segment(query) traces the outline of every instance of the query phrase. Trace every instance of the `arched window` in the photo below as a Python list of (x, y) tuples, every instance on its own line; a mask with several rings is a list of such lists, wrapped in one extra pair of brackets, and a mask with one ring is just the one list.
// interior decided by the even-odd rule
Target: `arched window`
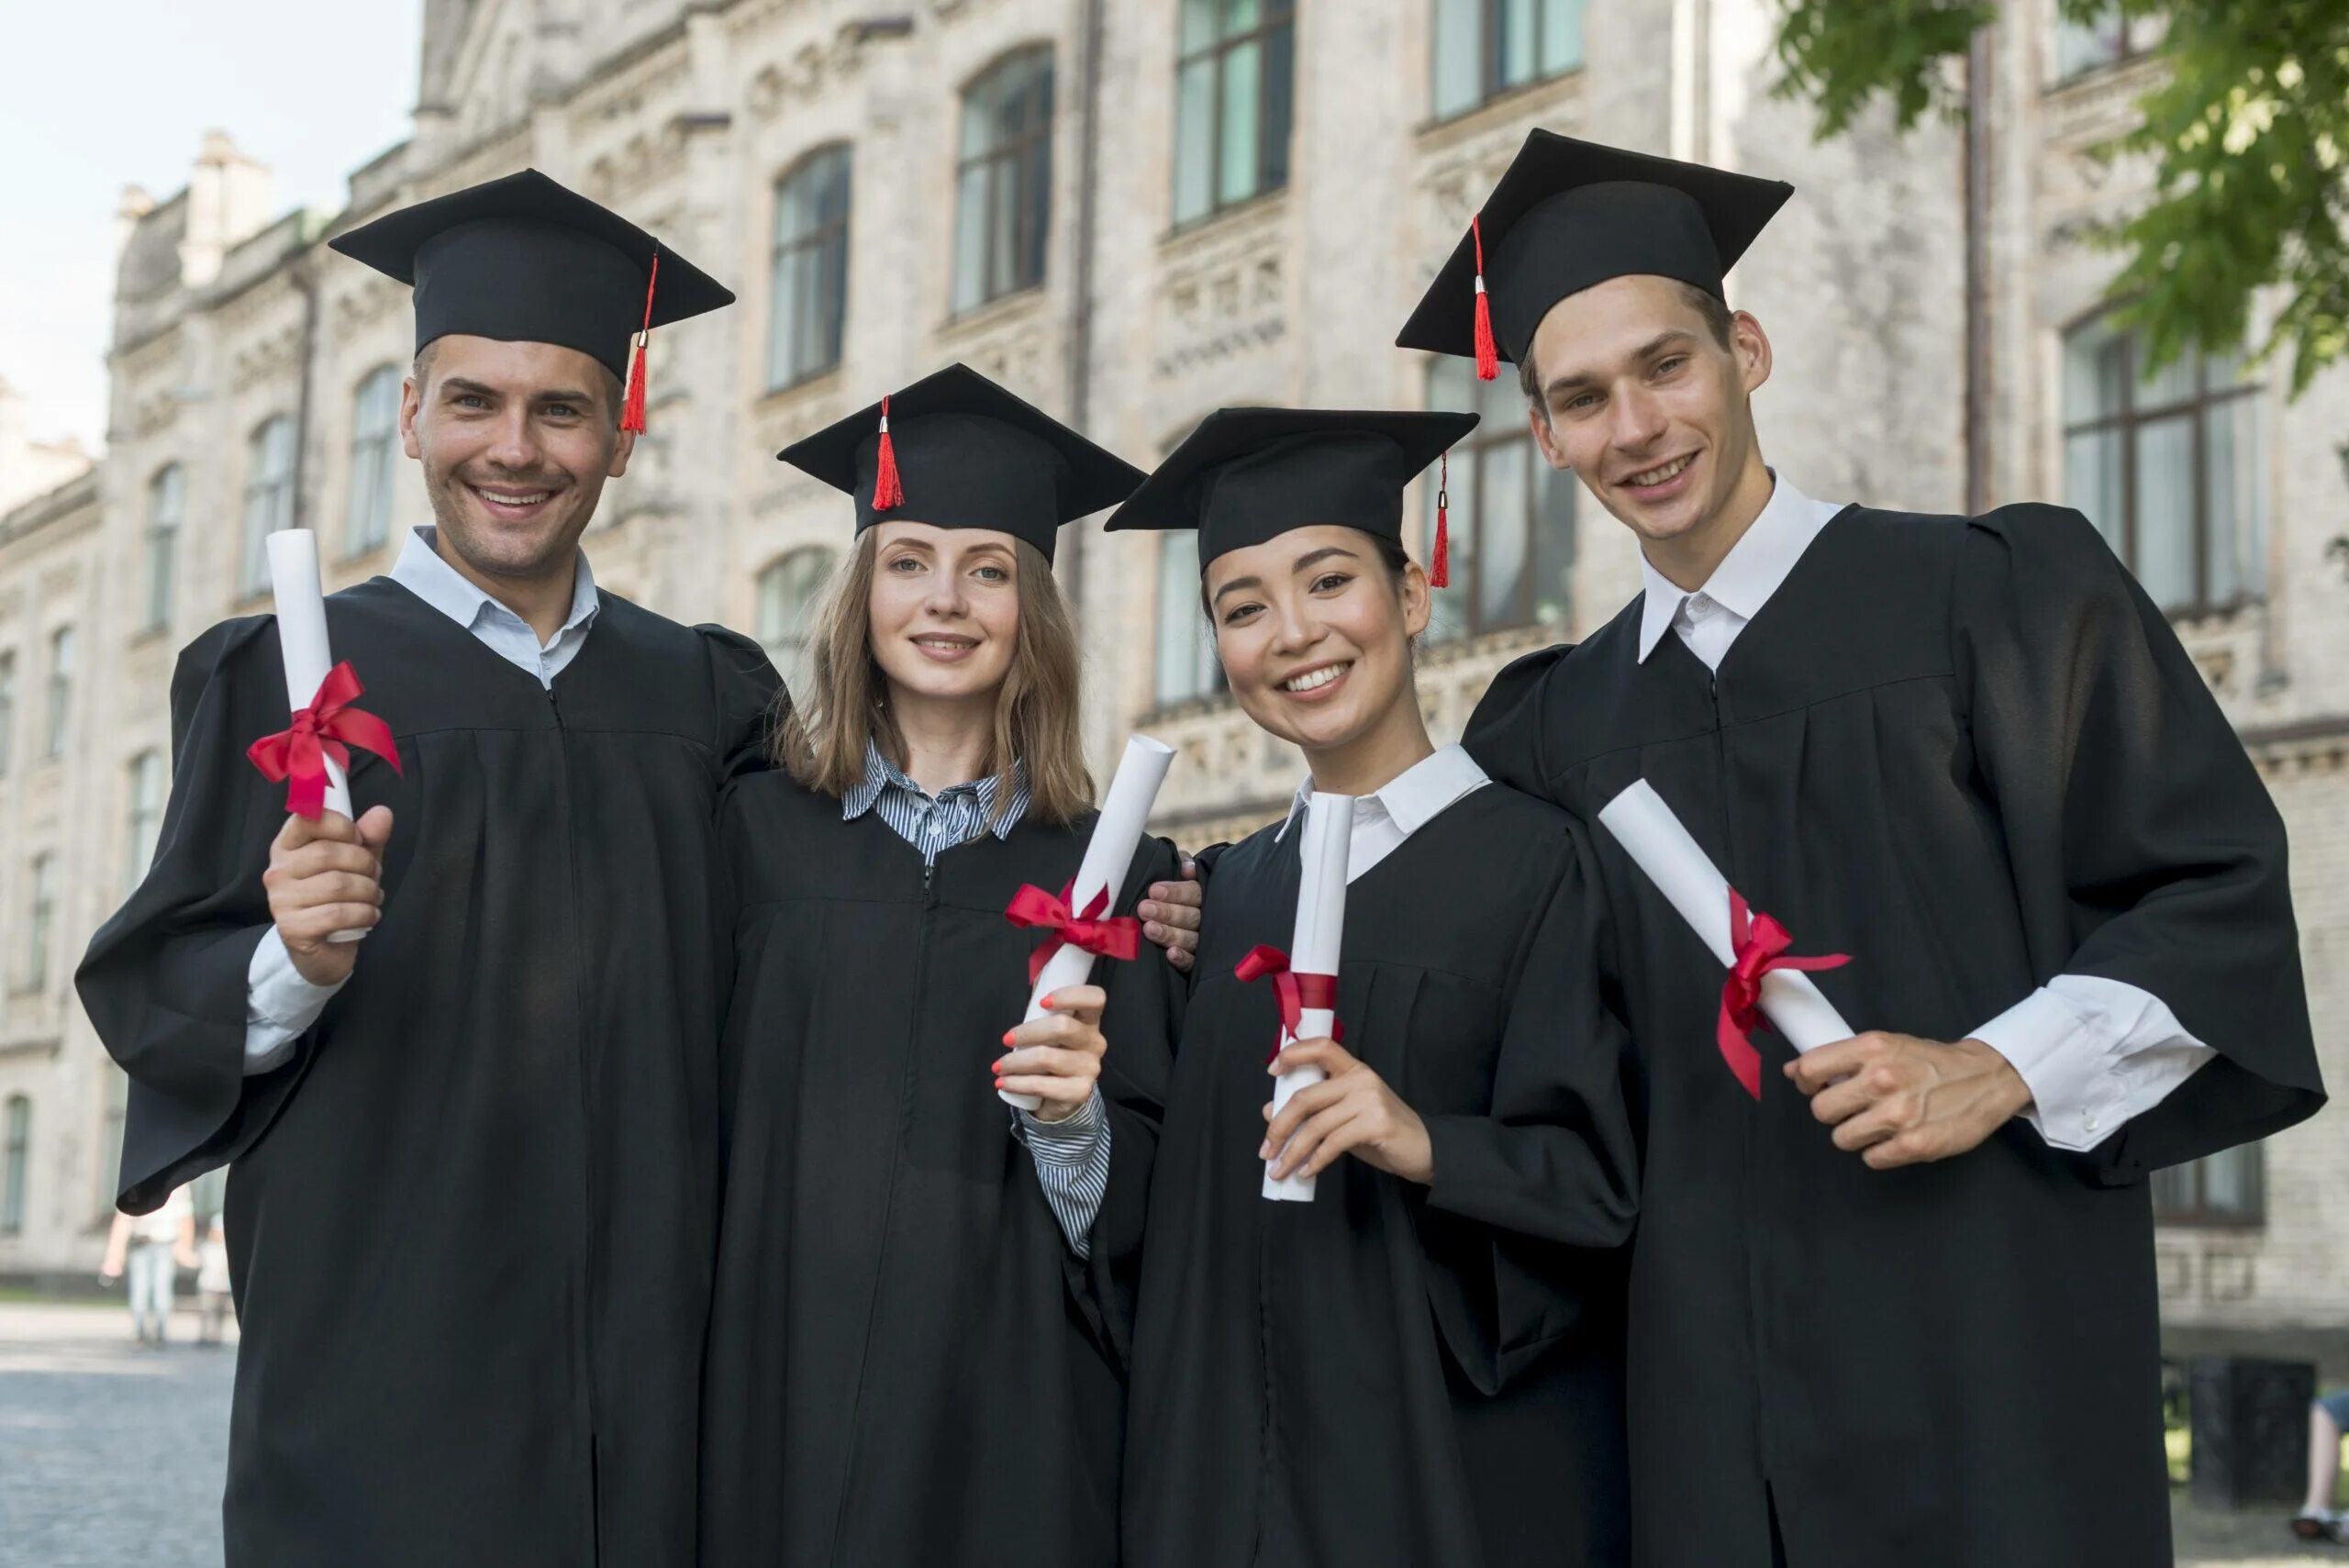
[(1513, 89), (1576, 70), (1583, 62), (1584, 17), (1586, 0), (1433, 0), (1433, 110), (1439, 119), (1457, 116)]
[(276, 415), (256, 428), (249, 440), (244, 498), (242, 548), (239, 590), (241, 596), (261, 593), (271, 585), (265, 539), (270, 532), (292, 526), (294, 519), (294, 490), (295, 426), (291, 417)]
[[(1571, 474), (1551, 469), (1535, 444), (1525, 417), (1526, 405), (1513, 375), (1480, 384), (1466, 358), (1443, 357), (1431, 363), (1428, 405), (1432, 409), (1481, 413), (1483, 421), (1448, 454), (1450, 587), (1434, 593), (1428, 641), (1434, 642), (1539, 624), (1564, 630), (1571, 620), (1572, 573), (1575, 556), (1575, 482)], [(1438, 489), (1432, 474), (1423, 480), (1423, 550), (1431, 550)]]
[(29, 1166), (29, 1121), (32, 1107), (27, 1095), (10, 1095), (0, 1117), (0, 1235), (16, 1235), (22, 1231), (27, 1207), (27, 1186)]
[(2144, 372), (2142, 339), (2101, 317), (2075, 328), (2065, 339), (2064, 395), (2066, 501), (2093, 521), (2157, 606), (2172, 614), (2191, 615), (2223, 609), (2265, 593), (2266, 535), (2256, 383), (2244, 379), (2233, 356), (2188, 354), (2150, 376)]
[(808, 154), (775, 185), (768, 351), (768, 384), (771, 388), (785, 388), (833, 368), (841, 360), (844, 320), (851, 190), (851, 150), (837, 144)]
[(1286, 184), (1288, 172), (1293, 98), (1294, 43), (1293, 0), (1180, 0), (1174, 217), (1178, 226)]
[(146, 597), (143, 627), (150, 630), (168, 626), (173, 599), (177, 543), (184, 512), (184, 480), (183, 469), (176, 463), (165, 466), (150, 479), (148, 496)]
[(1009, 55), (973, 83), (963, 95), (958, 161), (958, 208), (952, 308), (962, 311), (1043, 282), (1049, 229), (1053, 72), (1051, 49), (1041, 45)]
[(836, 552), (823, 546), (796, 549), (772, 562), (758, 573), (755, 631), (790, 689), (795, 689), (807, 674), (807, 650), (817, 604), (833, 569)]
[(143, 879), (156, 848), (165, 800), (167, 772), (161, 751), (150, 748), (137, 754), (128, 769), (129, 805), (125, 883), (126, 890), (134, 890)]
[(402, 373), (397, 365), (386, 364), (373, 370), (360, 384), (354, 395), (351, 445), (351, 481), (345, 544), (346, 554), (356, 557), (380, 548), (389, 538), (396, 463), (400, 455), (399, 438)]

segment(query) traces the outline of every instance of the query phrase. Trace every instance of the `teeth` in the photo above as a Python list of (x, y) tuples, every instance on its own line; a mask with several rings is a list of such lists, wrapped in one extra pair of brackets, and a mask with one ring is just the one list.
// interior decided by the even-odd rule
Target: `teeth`
[(1321, 667), (1282, 682), (1282, 689), (1295, 693), (1309, 691), (1326, 685), (1340, 677), (1350, 666), (1347, 662)]
[(495, 504), (512, 506), (534, 505), (547, 499), (551, 492), (510, 493), (482, 489), (479, 493)]
[(1665, 483), (1685, 470), (1695, 460), (1693, 454), (1653, 469), (1631, 475), (1628, 482), (1631, 485), (1643, 487)]
[(966, 639), (933, 638), (916, 638), (917, 645), (950, 651), (959, 651), (973, 645)]

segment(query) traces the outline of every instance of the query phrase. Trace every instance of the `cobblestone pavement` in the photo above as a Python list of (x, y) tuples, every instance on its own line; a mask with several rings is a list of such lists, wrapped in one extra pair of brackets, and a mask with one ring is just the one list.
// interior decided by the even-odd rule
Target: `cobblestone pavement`
[[(162, 1352), (140, 1350), (130, 1342), (127, 1314), (118, 1307), (0, 1304), (0, 1568), (219, 1568), (218, 1515), (234, 1354), (195, 1347), (195, 1318), (184, 1309), (173, 1326), (174, 1343)], [(2212, 1515), (2180, 1507), (2175, 1512), (2179, 1568), (2291, 1568), (2329, 1560), (2349, 1568), (2349, 1546), (2297, 1547), (2285, 1531), (2288, 1509)]]
[(0, 1564), (9, 1568), (220, 1568), (219, 1497), (223, 1482), (234, 1351), (195, 1347), (196, 1316), (184, 1309), (173, 1325), (173, 1342), (162, 1351), (142, 1350), (131, 1341), (128, 1315), (121, 1306), (0, 1304)]

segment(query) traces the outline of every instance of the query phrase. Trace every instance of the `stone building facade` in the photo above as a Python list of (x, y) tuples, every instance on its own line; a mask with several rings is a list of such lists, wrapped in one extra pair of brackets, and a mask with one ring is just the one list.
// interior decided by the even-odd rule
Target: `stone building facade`
[[(2095, 313), (2112, 261), (2078, 237), (2143, 184), (2083, 155), (2145, 83), (2132, 39), (2062, 31), (2034, 0), (2010, 5), (1976, 62), (1976, 121), (1811, 143), (1807, 111), (1774, 96), (1769, 0), (428, 0), (413, 137), (354, 172), (341, 214), (274, 213), (262, 170), (216, 137), (170, 198), (126, 197), (107, 453), (100, 470), (0, 522), (0, 659), (16, 658), (16, 758), (0, 775), (0, 954), (15, 963), (40, 930), (50, 950), (39, 988), (10, 989), (0, 1025), (0, 1105), (28, 1107), (22, 1155), (0, 1173), (0, 1273), (81, 1271), (96, 1258), (121, 1089), (64, 984), (74, 955), (132, 875), (173, 651), (214, 618), (263, 608), (256, 541), (270, 527), (313, 526), (337, 585), (376, 573), (427, 508), (389, 422), (412, 339), (404, 290), (323, 249), (326, 236), (395, 206), (532, 164), (623, 210), (738, 288), (735, 309), (655, 334), (650, 431), (587, 540), (600, 582), (670, 615), (754, 629), (788, 670), (807, 606), (849, 535), (840, 497), (772, 459), (787, 441), (948, 361), (965, 361), (1145, 466), (1220, 403), (1475, 406), (1464, 365), (1393, 350), (1394, 330), (1529, 128), (1536, 125), (1792, 180), (1798, 195), (1731, 278), (1731, 296), (1773, 332), (1778, 367), (1758, 402), (1766, 451), (1810, 494), (1932, 509), (2071, 494), (2176, 597), (2181, 627), (2291, 820), (2310, 976), (2330, 1076), (2349, 1081), (2349, 543), (2338, 540), (2349, 376), (2328, 374), (2301, 401), (2215, 364), (2143, 395)], [(1188, 541), (1100, 533), (1097, 520), (1063, 534), (1059, 572), (1078, 604), (1088, 651), (1087, 739), (1099, 758), (1141, 727), (1180, 748), (1160, 825), (1190, 842), (1236, 834), (1281, 809), (1300, 769), (1221, 697), (1196, 606)], [(1508, 380), (1483, 391), (1486, 423), (1453, 460), (1456, 577), (1420, 678), (1433, 728), (1453, 736), (1494, 669), (1517, 652), (1596, 627), (1637, 589), (1632, 539), (1573, 484), (1538, 466)], [(2301, 1334), (2339, 1325), (2349, 1273), (2349, 1162), (2325, 1119), (2164, 1187), (2164, 1299), (2180, 1332)], [(50, 628), (76, 626), (65, 754), (27, 758)], [(55, 890), (35, 927), (31, 865), (46, 855)]]

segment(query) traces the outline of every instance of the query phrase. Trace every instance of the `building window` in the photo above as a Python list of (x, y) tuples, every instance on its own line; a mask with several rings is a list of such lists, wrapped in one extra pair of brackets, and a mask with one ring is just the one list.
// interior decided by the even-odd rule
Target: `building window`
[(2148, 16), (2124, 17), (2119, 6), (2111, 6), (2091, 21), (2086, 23), (2058, 18), (2055, 41), (2055, 78), (2059, 83), (2096, 71), (2141, 58), (2158, 46), (2164, 32), (2163, 18)]
[(65, 749), (71, 718), (75, 644), (73, 628), (69, 626), (56, 628), (50, 636), (48, 678), (44, 755), (51, 760), (61, 757)]
[(271, 582), (265, 540), (269, 533), (292, 526), (294, 519), (293, 475), (295, 429), (290, 417), (280, 416), (266, 420), (250, 438), (244, 501), (242, 550), (239, 587), (240, 595), (252, 595), (267, 590)]
[(830, 369), (841, 361), (847, 271), (851, 154), (846, 145), (835, 145), (807, 155), (776, 184), (773, 238), (767, 383), (772, 389), (790, 386)]
[(356, 558), (382, 547), (389, 538), (396, 460), (400, 454), (399, 440), (402, 374), (397, 366), (386, 364), (373, 370), (360, 384), (354, 397), (350, 493), (345, 543), (346, 554)]
[(1156, 580), (1155, 700), (1162, 707), (1222, 691), (1225, 683), (1210, 625), (1199, 601), (1201, 580), (1197, 537), (1187, 529), (1159, 534)]
[(1293, 95), (1293, 0), (1181, 0), (1174, 213), (1177, 226), (1286, 184)]
[(2093, 521), (2155, 603), (2168, 614), (2191, 615), (2223, 610), (2265, 592), (2266, 536), (2256, 384), (2243, 380), (2233, 356), (2188, 355), (2148, 378), (2142, 376), (2140, 339), (2099, 318), (2074, 330), (2065, 338), (2064, 382), (2065, 499)]
[(1454, 117), (1514, 89), (1572, 72), (1583, 65), (1585, 0), (1433, 0), (1433, 111), (1438, 119)]
[(834, 551), (822, 547), (808, 547), (788, 552), (763, 568), (757, 578), (756, 628), (758, 637), (783, 676), (787, 689), (797, 690), (807, 676), (807, 649), (818, 598), (834, 568)]
[(136, 888), (143, 879), (153, 855), (160, 831), (166, 794), (166, 770), (161, 751), (151, 748), (136, 755), (129, 768), (129, 801), (127, 865), (125, 882), (126, 893)]
[(22, 989), (29, 992), (42, 990), (47, 984), (49, 951), (54, 911), (55, 889), (55, 856), (45, 851), (32, 859)]
[(29, 1122), (31, 1108), (28, 1097), (19, 1095), (7, 1098), (5, 1112), (5, 1154), (0, 1156), (0, 1235), (20, 1235), (24, 1226), (29, 1163)]
[(150, 481), (147, 537), (147, 591), (143, 628), (152, 631), (169, 625), (173, 596), (177, 543), (184, 510), (184, 475), (181, 466), (172, 463), (161, 470)]
[(2179, 1165), (2155, 1170), (2150, 1180), (2156, 1223), (2184, 1225), (2255, 1227), (2264, 1221), (2264, 1161), (2261, 1143), (2238, 1146)]
[(1048, 237), (1052, 168), (1052, 60), (1049, 47), (1035, 47), (1008, 56), (967, 88), (962, 110), (952, 305), (957, 313), (1043, 282)]
[(101, 1099), (104, 1109), (95, 1213), (108, 1223), (115, 1209), (118, 1187), (128, 1082), (126, 1073), (108, 1058), (97, 1063), (104, 1084)]
[[(1481, 384), (1467, 358), (1442, 357), (1431, 362), (1427, 405), (1432, 409), (1480, 413), (1482, 422), (1449, 454), (1449, 587), (1431, 594), (1431, 643), (1536, 624), (1561, 631), (1571, 623), (1573, 571), (1576, 550), (1575, 482), (1571, 474), (1553, 469), (1542, 456), (1527, 423), (1527, 406), (1513, 375)], [(1438, 486), (1424, 481), (1422, 550), (1431, 550)]]
[(0, 652), (0, 776), (5, 776), (12, 758), (15, 717), (14, 710), (16, 658), (12, 652)]

